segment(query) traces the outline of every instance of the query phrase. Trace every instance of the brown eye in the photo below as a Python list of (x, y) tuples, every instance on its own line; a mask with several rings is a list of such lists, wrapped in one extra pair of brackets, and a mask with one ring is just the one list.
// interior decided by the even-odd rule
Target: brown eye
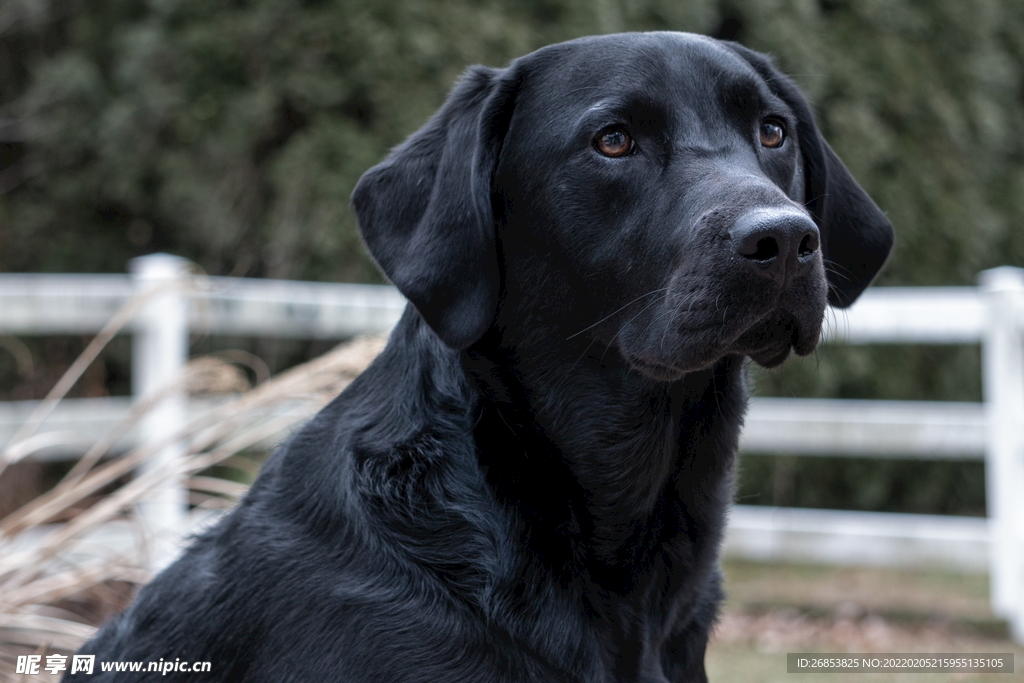
[(760, 137), (760, 141), (763, 146), (769, 148), (776, 148), (781, 147), (785, 139), (786, 133), (783, 122), (774, 118), (770, 118), (764, 120), (761, 124), (759, 133)]
[(633, 143), (632, 139), (626, 131), (619, 127), (610, 127), (600, 132), (594, 141), (594, 145), (598, 152), (605, 156), (614, 158), (624, 156), (633, 150)]

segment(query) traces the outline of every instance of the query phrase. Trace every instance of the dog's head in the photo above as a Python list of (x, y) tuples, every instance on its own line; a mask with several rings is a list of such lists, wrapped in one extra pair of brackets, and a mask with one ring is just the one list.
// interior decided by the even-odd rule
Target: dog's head
[(504, 70), (473, 68), (463, 77), (437, 115), (361, 179), (352, 197), (365, 241), (379, 265), (447, 345), (468, 348), (494, 324), (505, 327), (525, 318), (563, 338), (581, 334), (615, 348), (632, 367), (653, 379), (672, 380), (730, 354), (747, 354), (763, 365), (779, 364), (792, 349), (804, 355), (816, 346), (826, 302), (848, 307), (867, 286), (884, 263), (893, 241), (891, 225), (818, 133), (810, 108), (798, 89), (763, 56), (740, 46), (686, 33), (604, 35), (552, 46), (523, 57)]

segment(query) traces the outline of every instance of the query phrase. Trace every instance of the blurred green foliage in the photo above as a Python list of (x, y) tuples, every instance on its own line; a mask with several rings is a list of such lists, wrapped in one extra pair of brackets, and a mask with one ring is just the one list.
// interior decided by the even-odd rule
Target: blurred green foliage
[(377, 278), (359, 248), (347, 197), (358, 176), (430, 115), (460, 72), (471, 63), (497, 65), (550, 42), (607, 31), (666, 29), (694, 31), (732, 38), (773, 55), (801, 83), (818, 107), (823, 128), (842, 158), (891, 217), (900, 237), (882, 284), (969, 284), (981, 268), (1024, 260), (1024, 167), (1024, 4), (999, 0), (291, 0), (3, 0), (0, 14), (0, 270), (122, 271), (132, 255), (162, 248), (190, 256), (210, 273), (353, 280)]
[(743, 454), (735, 499), (739, 504), (930, 514), (947, 514), (969, 516), (986, 516), (984, 463), (863, 458), (773, 455), (753, 454)]
[[(854, 174), (890, 216), (898, 232), (897, 246), (880, 284), (972, 284), (978, 270), (1024, 262), (1024, 78), (1024, 3), (1002, 0), (244, 0), (1, 0), (0, 5), (0, 271), (123, 271), (130, 257), (160, 249), (188, 256), (211, 274), (341, 280), (380, 281), (360, 245), (347, 197), (360, 174), (427, 119), (462, 70), (473, 62), (499, 66), (542, 45), (588, 34), (627, 30), (685, 30), (734, 39), (772, 55), (800, 83), (816, 105), (823, 131)], [(979, 400), (977, 348), (825, 347), (812, 357), (754, 377), (761, 394)]]

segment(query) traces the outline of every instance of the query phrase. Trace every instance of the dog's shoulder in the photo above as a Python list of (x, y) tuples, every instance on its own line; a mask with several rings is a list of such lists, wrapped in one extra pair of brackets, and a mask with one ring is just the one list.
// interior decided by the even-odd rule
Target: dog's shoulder
[[(278, 555), (270, 564), (276, 567), (300, 550), (331, 571), (375, 576), (442, 571), (449, 587), (456, 564), (481, 563), (494, 534), (500, 514), (477, 463), (474, 429), (477, 394), (460, 368), (459, 355), (427, 332), (421, 318), (410, 311), (397, 326), (385, 350), (352, 384), (288, 441), (267, 463), (248, 495), (210, 537), (199, 538), (195, 548), (221, 552), (226, 548), (252, 547)], [(388, 553), (372, 552), (387, 547)]]

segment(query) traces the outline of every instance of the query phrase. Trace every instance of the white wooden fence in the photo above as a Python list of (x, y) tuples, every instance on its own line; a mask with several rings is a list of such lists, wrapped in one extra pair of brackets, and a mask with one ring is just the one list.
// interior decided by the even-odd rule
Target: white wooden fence
[[(988, 519), (939, 516), (735, 506), (726, 540), (726, 553), (747, 558), (899, 566), (945, 566), (991, 573), (993, 611), (1009, 620), (1015, 639), (1024, 641), (1024, 271), (1011, 267), (982, 272), (979, 288), (872, 288), (849, 311), (829, 311), (825, 337), (843, 343), (891, 343), (982, 344), (984, 403), (821, 400), (754, 398), (747, 418), (742, 448), (751, 452), (986, 461)], [(251, 336), (336, 339), (388, 330), (400, 315), (405, 300), (391, 287), (189, 276), (185, 260), (165, 254), (134, 260), (130, 275), (0, 275), (0, 335), (89, 334), (97, 332), (132, 296), (149, 292), (133, 322), (133, 393), (136, 399), (169, 382), (186, 362), (189, 332)], [(60, 435), (100, 436), (126, 413), (129, 398), (65, 400), (49, 419), (45, 444), (35, 443), (32, 458), (67, 458), (81, 452), (81, 445)], [(169, 481), (144, 510), (150, 528), (171, 539), (182, 532), (185, 500), (178, 482)], [(182, 396), (168, 400), (142, 424), (136, 438), (160, 437), (182, 421), (190, 407)], [(7, 444), (36, 402), (0, 403), (0, 444)], [(162, 561), (172, 554), (175, 546), (165, 541)], [(171, 447), (160, 457), (175, 458), (177, 452)]]

